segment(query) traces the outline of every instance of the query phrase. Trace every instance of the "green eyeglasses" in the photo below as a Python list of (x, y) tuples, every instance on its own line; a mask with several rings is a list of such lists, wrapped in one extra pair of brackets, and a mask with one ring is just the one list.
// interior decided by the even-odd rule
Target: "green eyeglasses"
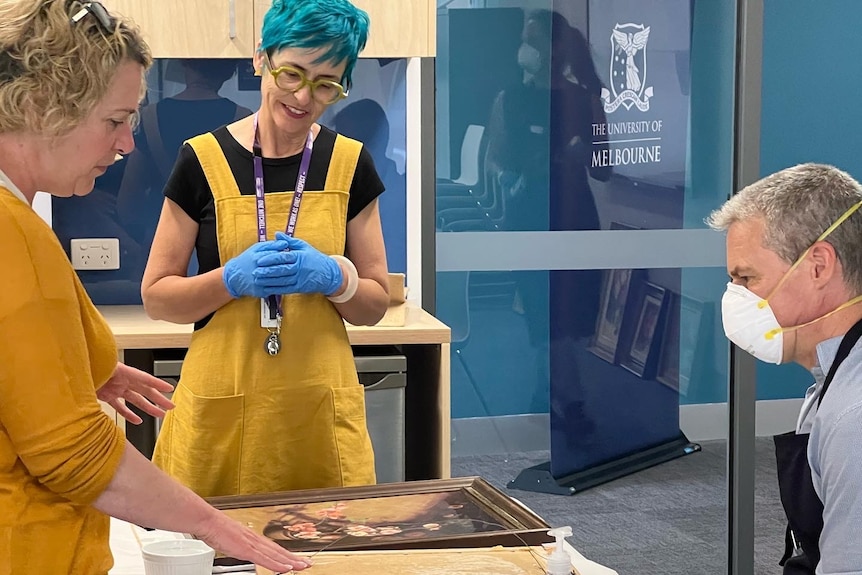
[(285, 65), (274, 70), (268, 52), (265, 56), (266, 65), (271, 74), (276, 85), (283, 90), (295, 93), (308, 84), (313, 99), (324, 105), (330, 105), (348, 96), (349, 92), (339, 83), (331, 80), (321, 79), (313, 81), (309, 80), (304, 72), (294, 67)]

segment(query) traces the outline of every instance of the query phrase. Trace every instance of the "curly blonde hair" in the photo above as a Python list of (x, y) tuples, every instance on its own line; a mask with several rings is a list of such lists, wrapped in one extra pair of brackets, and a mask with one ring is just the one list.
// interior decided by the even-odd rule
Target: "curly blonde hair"
[(94, 13), (87, 13), (75, 21), (71, 18), (91, 3), (78, 0), (3, 0), (0, 4), (0, 133), (26, 132), (55, 137), (68, 132), (84, 120), (104, 97), (118, 66), (125, 61), (137, 62), (146, 71), (152, 63), (151, 53), (136, 26), (115, 14), (111, 14), (113, 32), (106, 29)]

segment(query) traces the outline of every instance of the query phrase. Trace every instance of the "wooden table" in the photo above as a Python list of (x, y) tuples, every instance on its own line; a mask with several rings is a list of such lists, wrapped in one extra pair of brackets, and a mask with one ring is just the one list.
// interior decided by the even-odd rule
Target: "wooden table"
[[(185, 537), (180, 534), (163, 531), (146, 531), (141, 528), (117, 519), (111, 518), (110, 546), (115, 562), (114, 567), (109, 571), (109, 575), (145, 575), (144, 567), (140, 547), (148, 542), (179, 539)], [(587, 559), (566, 541), (565, 548), (572, 559), (572, 563), (578, 575), (617, 575), (616, 571)], [(314, 575), (314, 569), (308, 571), (308, 575)]]
[[(354, 326), (347, 323), (347, 332), (352, 346), (397, 345), (407, 359), (407, 385), (405, 391), (405, 473), (407, 480), (449, 478), (451, 474), (450, 461), (450, 328), (416, 305), (408, 302), (403, 307), (393, 306), (382, 321), (376, 326)], [(147, 318), (142, 306), (98, 306), (113, 330), (122, 362), (125, 350), (176, 349), (187, 348), (191, 339), (192, 325), (181, 325)], [(108, 413), (116, 417), (111, 408), (103, 406)]]

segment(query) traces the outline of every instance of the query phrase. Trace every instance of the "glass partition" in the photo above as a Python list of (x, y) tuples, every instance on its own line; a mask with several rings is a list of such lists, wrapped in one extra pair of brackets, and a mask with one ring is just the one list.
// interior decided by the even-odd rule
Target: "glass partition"
[[(492, 1), (449, 2), (438, 9), (437, 105), (437, 315), (452, 327), (453, 469), (457, 474), (481, 474), (502, 487), (530, 470), (543, 486), (509, 491), (556, 525), (573, 525), (572, 545), (588, 557), (624, 573), (654, 568), (664, 573), (722, 572), (727, 563), (726, 409), (729, 359), (718, 308), (726, 280), (723, 236), (707, 229), (702, 220), (732, 192), (736, 12), (734, 4), (694, 0)], [(669, 448), (693, 453), (661, 464), (652, 455)], [(610, 482), (614, 466), (643, 470)], [(572, 498), (546, 494), (557, 486), (576, 490)], [(697, 569), (688, 559), (696, 546)]]
[[(125, 159), (116, 163), (97, 181), (93, 192), (85, 197), (54, 198), (52, 204), (54, 230), (68, 254), (71, 238), (118, 238), (120, 246), (120, 269), (105, 271), (79, 271), (79, 276), (95, 304), (140, 304), (140, 282), (164, 199), (162, 191), (180, 147), (187, 138), (215, 129), (252, 113), (260, 105), (259, 78), (254, 75), (251, 60), (202, 59), (197, 60), (162, 59), (155, 62), (148, 75), (148, 89), (135, 136), (136, 149)], [(361, 140), (371, 153), (387, 191), (380, 197), (380, 209), (390, 272), (406, 272), (406, 59), (359, 59), (353, 74), (354, 84), (348, 98), (330, 107), (320, 119), (321, 123), (345, 135)], [(197, 267), (193, 261), (189, 272), (194, 273)]]

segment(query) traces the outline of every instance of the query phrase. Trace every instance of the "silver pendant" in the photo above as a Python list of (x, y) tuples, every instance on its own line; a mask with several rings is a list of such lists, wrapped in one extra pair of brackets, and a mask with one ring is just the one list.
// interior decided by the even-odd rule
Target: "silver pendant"
[(281, 346), (279, 337), (277, 333), (270, 333), (266, 340), (265, 345), (265, 349), (270, 356), (274, 356), (278, 354)]

